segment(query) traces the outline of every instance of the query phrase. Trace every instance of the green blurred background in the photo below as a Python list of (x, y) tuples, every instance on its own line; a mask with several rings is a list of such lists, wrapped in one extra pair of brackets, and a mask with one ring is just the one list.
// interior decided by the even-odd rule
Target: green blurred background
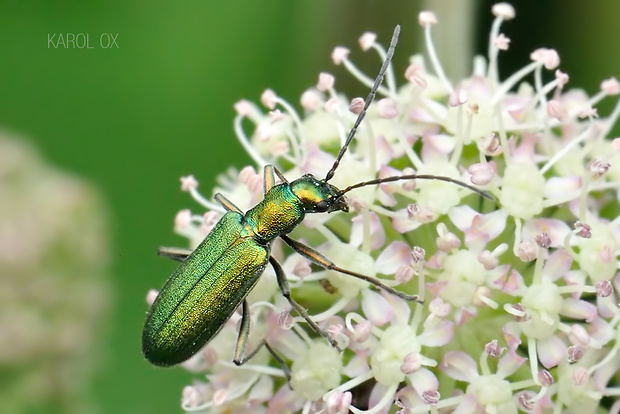
[[(365, 31), (378, 32), (380, 41), (386, 45), (395, 23), (403, 26), (395, 61), (397, 75), (403, 73), (410, 55), (421, 50), (417, 13), (426, 7), (438, 13), (437, 39), (447, 39), (441, 52), (454, 76), (469, 72), (471, 51), (482, 54), (486, 49), (493, 2), (454, 0), (418, 2), (410, 1), (309, 1), (172, 1), (0, 1), (0, 127), (14, 131), (35, 143), (49, 162), (88, 180), (100, 190), (109, 206), (112, 247), (113, 302), (107, 323), (98, 328), (101, 351), (92, 357), (99, 365), (91, 390), (95, 404), (102, 413), (125, 412), (131, 413), (178, 412), (182, 387), (191, 382), (192, 375), (180, 369), (160, 369), (149, 366), (140, 353), (140, 336), (146, 308), (144, 297), (149, 288), (159, 288), (175, 265), (154, 255), (158, 245), (181, 245), (185, 241), (171, 233), (175, 212), (187, 207), (198, 209), (187, 194), (179, 192), (179, 176), (193, 173), (200, 181), (203, 194), (210, 195), (214, 177), (231, 165), (241, 167), (250, 162), (232, 132), (233, 104), (243, 97), (257, 102), (263, 89), (270, 87), (297, 106), (302, 92), (316, 83), (318, 73), (325, 70), (336, 75), (336, 87), (351, 96), (360, 96), (368, 92), (330, 61), (332, 47), (343, 44), (352, 50), (352, 59), (372, 75), (379, 65), (375, 55), (366, 56), (357, 48), (357, 38)], [(581, 87), (591, 94), (597, 92), (601, 79), (620, 74), (618, 53), (620, 2), (556, 1), (515, 4), (517, 19), (504, 24), (502, 31), (512, 39), (509, 52), (500, 55), (503, 75), (527, 63), (530, 50), (543, 46), (556, 48), (562, 59), (561, 69), (571, 75), (570, 87)], [(48, 47), (48, 34), (88, 33), (92, 49)], [(98, 37), (106, 32), (115, 36), (118, 47), (101, 48)], [(599, 105), (599, 114), (607, 115), (614, 101)]]

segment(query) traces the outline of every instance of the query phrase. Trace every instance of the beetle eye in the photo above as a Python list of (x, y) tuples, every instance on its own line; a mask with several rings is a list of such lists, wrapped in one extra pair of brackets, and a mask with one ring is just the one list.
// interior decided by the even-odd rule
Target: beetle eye
[(317, 203), (316, 204), (316, 208), (318, 212), (326, 212), (329, 208), (329, 204), (326, 200), (322, 200)]

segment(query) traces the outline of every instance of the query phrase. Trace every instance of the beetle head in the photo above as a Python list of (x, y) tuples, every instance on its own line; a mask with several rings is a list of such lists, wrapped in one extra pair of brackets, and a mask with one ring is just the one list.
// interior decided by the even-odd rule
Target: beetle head
[(307, 174), (294, 181), (290, 184), (293, 192), (303, 204), (304, 208), (307, 213), (340, 211), (348, 212), (349, 208), (348, 204), (341, 190), (323, 180), (317, 178), (311, 174)]

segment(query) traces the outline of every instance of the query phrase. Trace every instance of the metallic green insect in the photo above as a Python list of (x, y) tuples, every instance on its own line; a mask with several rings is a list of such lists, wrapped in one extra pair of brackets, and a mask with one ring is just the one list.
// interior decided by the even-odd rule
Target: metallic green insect
[[(219, 332), (238, 307), (242, 304), (242, 321), (233, 361), (239, 366), (253, 355), (245, 356), (245, 346), (249, 331), (248, 307), (246, 298), (269, 263), (273, 266), (280, 289), (293, 308), (304, 318), (312, 329), (337, 348), (335, 340), (315, 323), (305, 309), (294, 301), (284, 271), (270, 253), (272, 241), (279, 236), (295, 251), (319, 266), (359, 278), (408, 301), (418, 301), (418, 296), (405, 294), (385, 285), (375, 278), (340, 268), (316, 250), (290, 238), (287, 234), (303, 221), (305, 214), (341, 211), (348, 212), (349, 208), (344, 194), (356, 188), (395, 181), (417, 179), (436, 179), (451, 182), (478, 192), (475, 188), (450, 178), (427, 175), (405, 175), (372, 180), (356, 184), (341, 190), (329, 183), (377, 91), (393, 55), (400, 28), (396, 26), (387, 55), (364, 106), (331, 168), (323, 180), (307, 174), (290, 183), (274, 166), (268, 165), (264, 168), (264, 200), (245, 213), (219, 193), (214, 197), (228, 211), (209, 234), (193, 252), (165, 249), (161, 254), (182, 261), (163, 287), (148, 313), (142, 336), (143, 352), (147, 360), (158, 366), (171, 366), (185, 361), (195, 354)], [(281, 180), (281, 184), (275, 185), (275, 174)]]

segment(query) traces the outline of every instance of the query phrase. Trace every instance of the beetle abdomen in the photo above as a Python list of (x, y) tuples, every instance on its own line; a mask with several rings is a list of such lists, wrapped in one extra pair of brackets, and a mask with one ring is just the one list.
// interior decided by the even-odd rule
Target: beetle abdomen
[(264, 270), (269, 256), (268, 248), (259, 244), (250, 237), (241, 237), (243, 215), (235, 212), (228, 212), (205, 239), (184, 262), (179, 265), (162, 290), (149, 312), (143, 333), (143, 351), (146, 358), (155, 365), (166, 366), (174, 365), (186, 360), (197, 352), (218, 333), (254, 285)]

